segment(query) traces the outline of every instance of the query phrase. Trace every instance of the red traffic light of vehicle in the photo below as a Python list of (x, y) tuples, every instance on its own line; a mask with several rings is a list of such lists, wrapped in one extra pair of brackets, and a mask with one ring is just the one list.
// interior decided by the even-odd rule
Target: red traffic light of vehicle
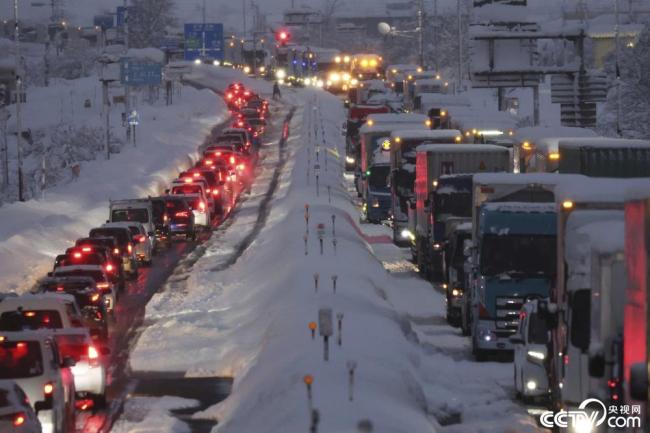
[(291, 34), (289, 31), (285, 30), (279, 30), (276, 34), (276, 39), (278, 43), (284, 44), (288, 42), (291, 38)]

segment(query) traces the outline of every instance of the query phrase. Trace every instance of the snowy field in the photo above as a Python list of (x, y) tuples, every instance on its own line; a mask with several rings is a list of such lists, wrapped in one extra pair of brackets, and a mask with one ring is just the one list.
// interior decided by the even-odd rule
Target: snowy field
[[(224, 257), (251, 228), (251, 219), (235, 217), (233, 224), (206, 242), (206, 251), (189, 267), (181, 265), (162, 293), (156, 294), (147, 307), (145, 328), (129, 360), (133, 372), (186, 371), (186, 376), (234, 376), (233, 392), (225, 401), (193, 416), (219, 420), (215, 432), (242, 433), (269, 431), (307, 431), (309, 424), (309, 404), (303, 376), (313, 375), (313, 407), (320, 411), (319, 432), (354, 432), (359, 421), (368, 418), (374, 425), (374, 432), (397, 433), (435, 432), (472, 433), (534, 432), (538, 429), (523, 407), (513, 401), (511, 363), (471, 363), (468, 340), (444, 322), (444, 297), (405, 266), (402, 251), (390, 244), (365, 242), (386, 230), (376, 226), (363, 237), (356, 226), (358, 211), (349, 194), (338, 157), (343, 151), (343, 140), (339, 128), (345, 116), (339, 99), (324, 93), (301, 92), (306, 103), (298, 108), (291, 124), (292, 135), (287, 144), (291, 157), (284, 168), (268, 219), (252, 245), (231, 266), (224, 266)], [(342, 346), (338, 346), (336, 329), (330, 343), (330, 361), (323, 361), (323, 340), (311, 338), (308, 323), (317, 320), (319, 308), (332, 308), (334, 316), (342, 312)], [(253, 206), (270, 173), (264, 171), (241, 211), (246, 216), (246, 206)], [(348, 362), (356, 363), (353, 401), (349, 401)], [(305, 204), (309, 204), (308, 255), (305, 254)], [(314, 170), (318, 148), (320, 166), (319, 193), (317, 197)], [(324, 223), (323, 252), (321, 256), (316, 225)], [(393, 265), (400, 271), (390, 274), (383, 264)], [(318, 291), (314, 284), (314, 273), (319, 273)], [(336, 217), (335, 236), (332, 229), (332, 214)], [(337, 276), (337, 289), (333, 290), (332, 276)], [(161, 431), (183, 431), (177, 426)], [(328, 154), (327, 171), (323, 157)], [(331, 204), (326, 192), (330, 186)]]

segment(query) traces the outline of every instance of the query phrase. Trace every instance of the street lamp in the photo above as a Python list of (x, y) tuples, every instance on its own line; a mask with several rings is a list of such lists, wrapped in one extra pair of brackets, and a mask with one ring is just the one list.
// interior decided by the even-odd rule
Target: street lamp
[(418, 40), (419, 62), (421, 66), (424, 66), (424, 9), (423, 0), (418, 0), (417, 21), (418, 23), (416, 29), (412, 30), (398, 30), (385, 22), (379, 22), (377, 28), (380, 34), (386, 36), (386, 35), (408, 37), (413, 34), (417, 34)]

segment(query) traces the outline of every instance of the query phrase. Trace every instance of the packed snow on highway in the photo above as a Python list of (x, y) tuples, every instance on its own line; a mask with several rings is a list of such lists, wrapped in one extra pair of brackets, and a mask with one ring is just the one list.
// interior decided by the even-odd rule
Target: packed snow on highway
[(328, 1), (310, 5), (287, 0), (257, 2), (130, 0), (108, 5), (98, 1), (56, 0), (0, 5), (0, 432), (17, 433), (544, 433), (639, 433), (648, 431), (650, 200), (650, 102), (642, 71), (650, 67), (650, 12), (639, 2), (535, 0)]

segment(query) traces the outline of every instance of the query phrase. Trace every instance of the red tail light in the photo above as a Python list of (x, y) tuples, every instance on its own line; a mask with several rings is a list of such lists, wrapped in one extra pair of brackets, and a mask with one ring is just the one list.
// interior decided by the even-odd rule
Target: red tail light
[(101, 297), (99, 293), (96, 293), (92, 295), (90, 299), (91, 299), (92, 302), (97, 302), (99, 301)]
[(47, 397), (52, 397), (54, 390), (54, 384), (50, 382), (49, 382), (45, 384), (43, 389), (44, 395), (47, 399)]
[(83, 247), (82, 250), (84, 252), (91, 252), (92, 250), (92, 248), (90, 247)]
[(134, 238), (135, 241), (140, 243), (144, 243), (146, 239), (146, 237), (144, 235), (140, 234), (141, 235), (136, 235)]
[(73, 252), (73, 257), (77, 259), (81, 258), (82, 256), (81, 252), (75, 252), (74, 254)]
[(479, 318), (482, 319), (489, 319), (490, 317), (489, 311), (487, 310), (486, 306), (481, 303), (480, 302), (478, 306), (479, 312)]
[(107, 282), (99, 282), (101, 283), (97, 283), (97, 288), (103, 291), (108, 291), (106, 290), (110, 288), (110, 284)]
[(228, 93), (227, 95), (227, 99), (231, 99), (233, 98), (233, 94), (232, 93)]
[(133, 249), (132, 245), (130, 243), (127, 245), (127, 249), (128, 253), (132, 253)]
[(235, 164), (236, 161), (234, 156), (231, 156), (229, 160), (230, 164)]
[(57, 288), (56, 286), (56, 291), (58, 292), (62, 292), (66, 289), (62, 286), (58, 286)]
[(17, 413), (14, 415), (13, 416), (13, 426), (18, 427), (24, 424), (26, 420), (26, 416), (25, 414), (21, 412), (22, 413)]
[(181, 212), (176, 212), (175, 215), (177, 217), (188, 217), (189, 215), (189, 213), (185, 211), (179, 211)]
[(114, 268), (112, 264), (110, 263), (108, 263), (105, 267), (106, 272), (113, 272)]
[(211, 160), (206, 160), (205, 163), (205, 165), (209, 166), (213, 165), (213, 161)]
[(120, 250), (119, 248), (115, 248), (113, 251), (113, 253), (117, 255), (120, 254)]
[(218, 192), (220, 191), (216, 189), (212, 191), (213, 196), (218, 196), (220, 192)]
[(201, 212), (205, 212), (206, 206), (204, 202), (202, 201), (200, 202), (199, 203), (199, 211)]

